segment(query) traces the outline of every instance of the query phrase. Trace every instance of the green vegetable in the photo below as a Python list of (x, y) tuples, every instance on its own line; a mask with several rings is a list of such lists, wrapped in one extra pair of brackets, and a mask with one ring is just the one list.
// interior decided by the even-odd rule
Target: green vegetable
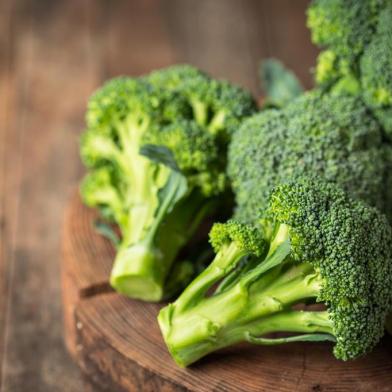
[(121, 232), (121, 237), (110, 280), (112, 286), (119, 292), (131, 297), (152, 301), (158, 301), (182, 287), (189, 279), (189, 262), (185, 260), (183, 268), (175, 265), (178, 253), (187, 244), (202, 220), (217, 209), (218, 196), (225, 197), (228, 187), (225, 171), (227, 144), (233, 131), (243, 118), (257, 109), (250, 94), (226, 82), (214, 80), (191, 66), (178, 66), (155, 72), (143, 78), (121, 77), (110, 81), (91, 97), (86, 115), (87, 129), (81, 139), (81, 156), (89, 171), (80, 189), (84, 202), (89, 206), (98, 207), (104, 217), (118, 224)]
[(229, 140), (232, 133), (236, 131), (243, 118), (247, 117), (257, 110), (256, 104), (247, 91), (232, 84), (226, 81), (212, 79), (202, 72), (191, 66), (187, 65), (177, 65), (153, 72), (147, 78), (152, 85), (167, 91), (179, 93), (185, 97), (192, 110), (192, 117), (197, 123), (205, 128), (223, 142), (224, 148)]
[(387, 186), (390, 167), (385, 158), (381, 129), (360, 98), (341, 94), (327, 94), (316, 90), (305, 93), (281, 110), (270, 110), (258, 113), (246, 120), (233, 138), (229, 150), (229, 160), (228, 171), (236, 197), (237, 205), (236, 217), (243, 221), (253, 221), (256, 212), (265, 208), (270, 191), (276, 185), (292, 177), (308, 173), (318, 176), (339, 185), (353, 197), (362, 199), (386, 212), (391, 202), (391, 187)]
[(372, 38), (361, 59), (360, 66), (360, 71), (364, 100), (372, 110), (390, 139), (392, 139), (392, 3), (389, 7), (384, 9), (380, 14), (376, 33)]
[(293, 72), (284, 67), (282, 63), (275, 59), (268, 59), (263, 61), (262, 62), (260, 68), (260, 76), (262, 84), (262, 87), (265, 93), (265, 106), (278, 107), (283, 107), (292, 100), (303, 93), (303, 87)]
[(308, 25), (311, 29), (313, 42), (326, 49), (320, 53), (317, 64), (315, 76), (316, 83), (324, 89), (334, 92), (344, 92), (361, 95), (382, 126), (388, 139), (392, 140), (392, 22), (392, 2), (385, 0), (314, 0), (308, 10)]
[[(231, 221), (225, 224), (216, 224), (209, 235), (216, 254), (214, 260), (185, 290), (176, 301), (161, 310), (158, 319), (166, 343), (175, 361), (181, 366), (187, 366), (215, 350), (241, 342), (266, 345), (287, 343), (293, 341), (314, 341), (329, 340), (334, 342), (334, 355), (341, 360), (353, 359), (369, 352), (381, 338), (386, 314), (392, 303), (392, 242), (392, 231), (384, 215), (361, 201), (352, 199), (337, 186), (320, 180), (302, 178), (276, 187), (263, 214), (257, 219), (254, 226)], [(322, 303), (325, 310), (297, 310), (296, 304)], [(276, 338), (269, 335), (276, 332), (289, 333), (292, 335)]]
[(391, 188), (390, 171), (391, 153), (389, 144), (392, 138), (392, 3), (388, 0), (313, 0), (308, 12), (308, 25), (311, 30), (313, 42), (326, 49), (319, 55), (315, 76), (316, 84), (326, 91), (339, 94), (343, 92), (361, 96), (381, 126), (385, 142), (385, 151), (389, 152), (384, 156), (389, 167), (385, 175), (385, 193), (387, 193), (387, 201), (383, 209), (392, 219), (391, 208), (392, 203), (388, 194)]
[[(353, 74), (357, 76), (358, 68), (358, 60), (367, 45), (370, 41), (377, 22), (378, 14), (383, 5), (383, 0), (313, 0), (307, 12), (308, 16), (307, 23), (311, 31), (312, 41), (319, 46), (328, 50), (330, 54), (326, 55), (322, 54), (319, 61), (316, 73), (316, 80), (334, 82), (340, 78), (351, 78)], [(333, 63), (335, 64), (331, 68), (331, 57), (334, 57)]]

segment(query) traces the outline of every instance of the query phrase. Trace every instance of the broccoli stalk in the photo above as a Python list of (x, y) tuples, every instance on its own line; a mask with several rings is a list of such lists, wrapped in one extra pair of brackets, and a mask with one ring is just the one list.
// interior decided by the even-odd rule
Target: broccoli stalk
[[(309, 179), (301, 179), (296, 182), (277, 187), (272, 194), (264, 219), (258, 221), (262, 225), (263, 239), (261, 229), (233, 221), (223, 224), (216, 224), (210, 234), (211, 242), (217, 254), (210, 266), (191, 283), (174, 303), (161, 310), (158, 319), (165, 341), (175, 361), (181, 366), (187, 366), (213, 351), (242, 341), (263, 345), (281, 344), (296, 341), (321, 341), (326, 340), (335, 342), (334, 352), (336, 357), (344, 360), (351, 359), (370, 351), (382, 336), (384, 320), (392, 299), (389, 289), (392, 280), (391, 241), (391, 230), (386, 220), (377, 210), (357, 201), (351, 200), (336, 186)], [(297, 310), (293, 305), (323, 302), (325, 310)], [(289, 336), (271, 337), (267, 335), (278, 332), (293, 334)], [(368, 229), (371, 225), (377, 225), (372, 234)]]
[[(139, 298), (156, 302), (164, 297), (165, 281), (179, 250), (184, 246), (194, 233), (200, 222), (214, 208), (216, 203), (214, 199), (206, 200), (198, 190), (188, 192), (186, 179), (181, 173), (164, 165), (160, 164), (156, 169), (156, 173), (161, 170), (158, 176), (166, 176), (166, 182), (163, 187), (159, 189), (158, 194), (152, 194), (150, 184), (147, 192), (141, 200), (132, 200), (132, 207), (129, 211), (129, 221), (121, 230), (124, 236), (116, 256), (110, 279), (111, 284), (119, 292), (135, 298)], [(133, 186), (133, 194), (138, 194)]]
[[(183, 176), (163, 165), (152, 164), (148, 159), (139, 155), (139, 159), (133, 162), (140, 162), (139, 173), (148, 174), (146, 166), (151, 165), (159, 179), (166, 179), (164, 185), (160, 188), (152, 182), (153, 176), (145, 176), (141, 179), (135, 171), (135, 183), (130, 185), (131, 193), (129, 203), (132, 207), (129, 211), (126, 222), (120, 226), (123, 236), (121, 244), (118, 249), (111, 274), (110, 283), (119, 292), (137, 298), (152, 300), (159, 300), (163, 294), (164, 282), (177, 251), (182, 247), (192, 233), (184, 230), (188, 224), (188, 220), (177, 221), (178, 231), (171, 231), (169, 235), (165, 236), (165, 232), (160, 232), (158, 241), (158, 232), (162, 223), (171, 211), (176, 202), (183, 197), (186, 190), (186, 182)], [(189, 204), (189, 213), (194, 212), (195, 209), (191, 200)], [(159, 242), (168, 245), (163, 249), (159, 247)], [(159, 188), (158, 192), (150, 192), (155, 188)]]

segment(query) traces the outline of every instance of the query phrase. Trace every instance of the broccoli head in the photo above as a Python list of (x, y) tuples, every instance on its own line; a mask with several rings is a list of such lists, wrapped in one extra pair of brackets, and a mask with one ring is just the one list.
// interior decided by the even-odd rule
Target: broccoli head
[(376, 117), (384, 129), (389, 138), (392, 139), (392, 22), (392, 3), (389, 7), (385, 8), (380, 14), (377, 30), (370, 43), (365, 50), (360, 62), (360, 70), (362, 87), (364, 100), (373, 111)]
[[(231, 222), (216, 225), (211, 232), (211, 241), (217, 253), (215, 259), (185, 290), (175, 302), (162, 309), (158, 318), (162, 332), (171, 354), (180, 366), (186, 366), (215, 350), (244, 341), (262, 345), (270, 345), (298, 341), (314, 341), (329, 340), (334, 342), (334, 355), (341, 360), (352, 359), (369, 352), (382, 337), (386, 314), (392, 303), (392, 288), (391, 229), (384, 215), (361, 201), (350, 198), (339, 186), (312, 178), (299, 178), (274, 188), (264, 211), (253, 225)], [(319, 304), (319, 308), (307, 307), (298, 310), (298, 304)], [(270, 337), (275, 332), (285, 333), (284, 337)]]
[(370, 41), (370, 37), (373, 31), (375, 22), (382, 0), (313, 0), (308, 10), (308, 26), (311, 31), (312, 41), (319, 46), (333, 50), (339, 56), (351, 60), (361, 54), (366, 44)]
[(237, 219), (253, 222), (256, 211), (265, 207), (269, 193), (273, 187), (286, 179), (308, 173), (312, 173), (340, 186), (352, 196), (366, 201), (371, 205), (386, 211), (390, 197), (390, 191), (384, 189), (388, 167), (384, 158), (381, 129), (360, 98), (343, 94), (324, 94), (316, 90), (304, 94), (281, 110), (270, 110), (258, 113), (246, 120), (234, 136), (230, 145), (228, 170), (238, 205), (236, 215)]
[(308, 24), (311, 30), (313, 41), (325, 49), (319, 54), (315, 75), (316, 84), (326, 90), (339, 93), (345, 92), (355, 95), (361, 95), (366, 103), (382, 126), (388, 139), (392, 139), (392, 71), (391, 67), (392, 49), (392, 6), (390, 2), (383, 0), (364, 0), (356, 1), (332, 0), (314, 0), (309, 8), (308, 13)]
[[(174, 265), (177, 255), (189, 240), (203, 218), (216, 209), (218, 196), (227, 192), (228, 184), (225, 172), (227, 140), (219, 137), (210, 123), (202, 123), (197, 117), (191, 100), (184, 85), (191, 84), (192, 79), (203, 79), (204, 84), (200, 86), (199, 105), (205, 104), (210, 114), (210, 95), (203, 101), (203, 93), (210, 86), (220, 110), (220, 131), (228, 135), (230, 124), (241, 121), (246, 114), (242, 109), (235, 110), (236, 104), (226, 98), (227, 92), (213, 87), (218, 83), (196, 69), (186, 66), (153, 72), (150, 76), (138, 78), (122, 77), (111, 80), (91, 97), (86, 115), (87, 129), (81, 138), (81, 157), (90, 172), (83, 183), (81, 193), (86, 204), (100, 209), (104, 215), (118, 224), (122, 234), (111, 276), (111, 284), (119, 292), (135, 298), (154, 301), (161, 300), (165, 295), (165, 286), (173, 286), (170, 281), (171, 271), (183, 271)], [(238, 106), (255, 107), (251, 95), (234, 87), (226, 87), (238, 93)], [(157, 79), (168, 80), (169, 73), (176, 87), (171, 88)], [(194, 89), (197, 95), (197, 86), (193, 85)]]
[(387, 3), (385, 0), (313, 0), (308, 10), (308, 26), (311, 31), (312, 41), (324, 49), (318, 59), (315, 78), (317, 83), (324, 86), (352, 92), (359, 92), (360, 88), (359, 77), (359, 60), (371, 40), (377, 25), (379, 15)]

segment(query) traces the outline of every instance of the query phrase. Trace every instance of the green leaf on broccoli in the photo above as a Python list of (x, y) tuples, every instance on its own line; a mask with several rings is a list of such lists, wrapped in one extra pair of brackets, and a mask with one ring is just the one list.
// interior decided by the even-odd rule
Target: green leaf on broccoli
[(265, 93), (266, 100), (265, 103), (266, 106), (281, 107), (288, 103), (297, 96), (301, 95), (304, 90), (300, 82), (293, 72), (288, 69), (279, 61), (275, 59), (267, 59), (262, 62), (260, 68), (260, 75), (262, 87)]

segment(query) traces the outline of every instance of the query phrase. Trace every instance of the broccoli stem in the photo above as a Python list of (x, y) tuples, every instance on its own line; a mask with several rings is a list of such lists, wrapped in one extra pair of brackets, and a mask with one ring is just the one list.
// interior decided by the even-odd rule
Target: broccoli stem
[(208, 118), (208, 108), (206, 104), (205, 103), (198, 100), (193, 99), (191, 102), (195, 119), (198, 124), (203, 125), (207, 124)]
[(215, 257), (213, 262), (198, 276), (195, 279), (184, 291), (181, 295), (181, 300), (177, 302), (179, 310), (182, 310), (191, 307), (202, 299), (209, 288), (234, 268), (237, 264), (246, 254), (243, 249), (239, 248), (234, 242), (221, 249)]
[[(260, 338), (259, 336), (277, 332), (307, 333), (311, 334), (318, 333), (333, 335), (332, 325), (327, 311), (286, 310), (272, 315), (263, 319), (236, 329), (227, 334), (227, 344), (234, 344), (243, 341), (247, 341), (254, 344), (258, 344), (269, 345), (286, 343), (290, 341), (288, 338)], [(303, 340), (303, 336), (299, 335), (297, 340)], [(334, 340), (332, 337), (327, 340)]]
[(177, 204), (173, 210), (169, 211), (170, 201), (175, 193), (176, 181), (172, 181), (171, 190), (167, 191), (165, 198), (161, 201), (155, 211), (151, 211), (151, 207), (145, 206), (130, 209), (132, 216), (129, 221), (135, 223), (122, 232), (126, 233), (119, 248), (111, 274), (111, 285), (119, 292), (131, 297), (151, 301), (160, 301), (165, 295), (165, 284), (174, 262), (179, 251), (188, 241), (204, 218), (215, 208), (216, 199), (207, 200), (197, 191), (193, 191)]
[(216, 112), (212, 118), (208, 126), (209, 131), (213, 134), (215, 134), (217, 133), (223, 128), (226, 115), (226, 112), (223, 110), (219, 110), (221, 111)]
[[(176, 302), (163, 309), (158, 318), (164, 338), (171, 353), (180, 366), (187, 366), (214, 350), (243, 341), (247, 341), (259, 344), (277, 344), (294, 340), (312, 340), (331, 339), (332, 327), (327, 312), (299, 311), (292, 310), (292, 306), (318, 297), (321, 286), (321, 277), (310, 264), (296, 264), (291, 260), (287, 244), (288, 236), (285, 232), (286, 228), (281, 227), (278, 231), (267, 256), (256, 268), (240, 277), (237, 281), (225, 290), (207, 297), (205, 295), (208, 289), (228, 272), (243, 257), (243, 253), (236, 248), (235, 244), (228, 245), (221, 250), (208, 268), (192, 282)], [(305, 335), (294, 338), (272, 340), (258, 337), (275, 332), (317, 333), (315, 336)], [(327, 338), (318, 333), (327, 334)]]
[[(117, 126), (125, 164), (121, 165), (125, 175), (129, 182), (128, 190), (123, 196), (128, 213), (118, 220), (123, 237), (116, 256), (110, 279), (111, 285), (119, 292), (134, 298), (152, 301), (158, 301), (162, 299), (165, 279), (178, 252), (188, 239), (191, 233), (186, 229), (187, 225), (193, 226), (189, 220), (198, 217), (187, 215), (188, 220), (180, 219), (177, 225), (182, 223), (183, 227), (168, 231), (164, 233), (161, 229), (178, 198), (178, 194), (184, 187), (183, 178), (165, 165), (155, 163), (140, 153), (139, 148), (141, 139), (148, 126), (147, 120), (140, 122), (131, 117)], [(195, 212), (195, 207), (200, 208), (199, 204), (194, 206), (193, 195), (190, 199), (189, 212)], [(165, 237), (163, 242), (160, 237)]]

